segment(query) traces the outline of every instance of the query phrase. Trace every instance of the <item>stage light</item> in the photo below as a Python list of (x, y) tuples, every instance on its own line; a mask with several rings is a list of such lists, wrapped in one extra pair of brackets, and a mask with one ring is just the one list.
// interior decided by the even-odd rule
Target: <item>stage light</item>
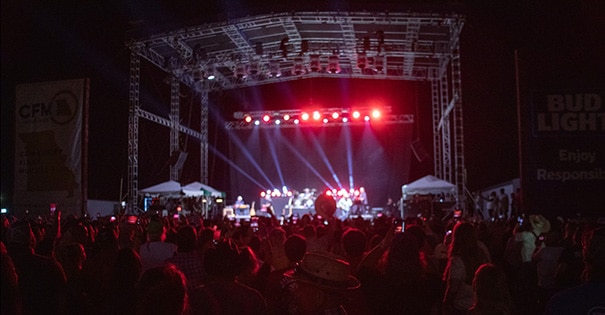
[(376, 109), (372, 111), (372, 116), (375, 120), (376, 119), (380, 118), (381, 114), (379, 110)]
[(320, 56), (318, 55), (311, 55), (310, 58), (309, 67), (312, 72), (317, 72), (321, 70)]
[(235, 66), (234, 75), (235, 77), (239, 79), (243, 79), (247, 77), (246, 65), (240, 63)]
[(246, 123), (250, 123), (252, 121), (252, 117), (248, 115), (246, 115), (244, 119)]
[(299, 119), (295, 119), (294, 122), (294, 124), (299, 124), (300, 122), (300, 120)]
[(341, 71), (339, 63), (339, 59), (337, 55), (331, 55), (330, 57), (329, 55), (328, 66), (328, 72), (331, 73), (337, 74), (338, 73)]
[(280, 77), (281, 75), (280, 63), (276, 60), (272, 60), (269, 65), (269, 71), (268, 75), (271, 77)]
[(306, 71), (304, 67), (303, 60), (303, 58), (301, 57), (297, 57), (293, 59), (295, 60), (294, 61), (292, 70), (292, 74), (295, 75), (300, 75), (305, 73)]
[(323, 123), (327, 123), (330, 121), (326, 118), (324, 118), (323, 121)]
[(263, 191), (261, 192), (260, 193), (260, 197), (263, 197), (263, 199), (266, 195), (267, 194)]
[(253, 123), (257, 126), (260, 125), (260, 121), (258, 120), (257, 120)]
[(260, 66), (258, 61), (255, 60), (251, 62), (248, 68), (248, 73), (251, 75), (255, 75), (259, 73)]
[(283, 117), (284, 122), (285, 121), (289, 121), (290, 119), (290, 115), (289, 114), (285, 114)]
[(275, 119), (275, 124), (278, 125), (282, 124), (281, 123), (281, 122), (278, 118), (276, 121)]
[(262, 119), (264, 122), (268, 122), (270, 120), (270, 116), (268, 115), (263, 115)]
[(375, 57), (374, 66), (374, 70), (377, 72), (382, 72), (384, 68), (384, 56), (380, 55), (378, 55)]
[(319, 120), (321, 117), (321, 115), (319, 111), (314, 111), (313, 114), (313, 119), (315, 120)]
[(364, 118), (365, 121), (370, 121), (370, 116), (368, 115), (367, 114)]
[(309, 119), (309, 114), (305, 112), (303, 112), (301, 116), (302, 120), (305, 121)]
[(359, 111), (354, 111), (352, 115), (353, 118), (356, 119), (360, 118), (361, 115)]
[(342, 120), (342, 122), (347, 123), (348, 122), (348, 118), (347, 117), (343, 117)]
[(333, 120), (334, 118), (335, 120), (339, 118), (340, 114), (337, 112), (333, 112), (331, 116), (332, 116)]
[(363, 69), (365, 69), (367, 64), (367, 58), (365, 53), (360, 53), (358, 56), (357, 60), (357, 64), (358, 68)]

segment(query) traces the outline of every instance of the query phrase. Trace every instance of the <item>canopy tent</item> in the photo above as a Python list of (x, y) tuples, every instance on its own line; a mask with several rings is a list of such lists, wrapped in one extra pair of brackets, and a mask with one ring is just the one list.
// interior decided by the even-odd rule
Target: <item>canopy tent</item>
[(183, 192), (187, 196), (208, 196), (220, 198), (225, 198), (225, 193), (217, 190), (214, 188), (196, 181), (181, 187)]
[(428, 175), (408, 184), (402, 186), (402, 192), (404, 196), (413, 195), (417, 195), (440, 194), (442, 193), (447, 194), (454, 194), (456, 191), (456, 186), (453, 184), (443, 180), (431, 175)]
[(150, 194), (171, 195), (177, 195), (182, 193), (181, 184), (175, 181), (170, 180), (165, 182), (152, 186), (142, 189), (139, 192), (142, 194)]

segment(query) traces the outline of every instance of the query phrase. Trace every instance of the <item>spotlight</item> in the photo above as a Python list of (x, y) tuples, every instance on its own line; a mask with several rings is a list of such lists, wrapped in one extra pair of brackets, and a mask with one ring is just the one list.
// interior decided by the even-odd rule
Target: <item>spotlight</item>
[(370, 121), (370, 116), (366, 115), (364, 118), (365, 121)]
[(237, 64), (234, 71), (234, 76), (239, 79), (243, 79), (247, 77), (246, 65), (239, 63), (241, 64)]
[(249, 74), (252, 75), (257, 75), (259, 72), (260, 67), (258, 61), (252, 61), (249, 66), (248, 71)]
[(353, 118), (356, 119), (360, 118), (361, 115), (359, 111), (354, 111), (352, 115)]
[(340, 114), (337, 112), (333, 112), (331, 116), (332, 118), (336, 120), (337, 119), (339, 118)]
[(327, 123), (330, 121), (326, 118), (324, 118), (323, 121), (323, 123)]
[(302, 120), (305, 121), (309, 119), (309, 114), (305, 112), (303, 112), (301, 116)]
[(263, 115), (262, 119), (264, 122), (268, 122), (270, 120), (270, 116), (268, 115)]
[(299, 124), (300, 123), (299, 119), (295, 119), (294, 122), (294, 124)]
[(289, 114), (285, 114), (283, 117), (284, 122), (285, 121), (289, 121), (291, 117), (290, 116)]
[(281, 122), (278, 118), (276, 121), (275, 119), (275, 124), (278, 125), (282, 124), (281, 123)]
[(331, 73), (337, 74), (338, 73), (341, 71), (339, 63), (339, 59), (337, 55), (331, 55), (330, 57), (329, 55), (328, 66), (328, 72)]
[(377, 55), (375, 58), (374, 66), (374, 70), (377, 72), (382, 72), (384, 69), (384, 58), (386, 58), (382, 55)]
[(343, 123), (347, 123), (348, 122), (348, 118), (347, 117), (343, 117), (342, 120)]
[(320, 56), (318, 55), (312, 55), (310, 56), (309, 67), (312, 72), (317, 72), (321, 70)]
[(281, 75), (280, 63), (276, 60), (272, 60), (269, 65), (269, 73), (268, 73), (270, 77), (280, 77)]
[(313, 119), (315, 120), (319, 120), (321, 117), (321, 115), (319, 111), (314, 111), (313, 114)]
[(252, 117), (248, 115), (246, 115), (244, 119), (246, 123), (250, 123), (252, 121)]
[(253, 123), (257, 126), (260, 125), (260, 121), (258, 120), (257, 120)]
[(266, 195), (266, 194), (263, 190), (260, 194), (260, 196), (264, 198)]
[(379, 110), (376, 109), (372, 111), (372, 117), (376, 119), (380, 118), (381, 114)]
[(361, 53), (358, 55), (357, 64), (358, 68), (363, 69), (366, 67), (367, 63), (367, 58), (365, 53)]
[(304, 66), (302, 57), (296, 57), (295, 59), (294, 57), (294, 62), (292, 70), (292, 74), (295, 75), (300, 75), (305, 73), (306, 72)]

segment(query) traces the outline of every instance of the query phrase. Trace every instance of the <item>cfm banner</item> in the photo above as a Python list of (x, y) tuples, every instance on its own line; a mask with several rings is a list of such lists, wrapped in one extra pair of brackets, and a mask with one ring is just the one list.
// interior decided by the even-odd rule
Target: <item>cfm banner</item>
[(87, 180), (86, 176), (89, 79), (76, 79), (70, 80), (24, 84), (16, 86), (15, 149), (14, 205), (16, 214), (45, 215), (57, 209), (66, 214), (80, 215), (85, 207)]

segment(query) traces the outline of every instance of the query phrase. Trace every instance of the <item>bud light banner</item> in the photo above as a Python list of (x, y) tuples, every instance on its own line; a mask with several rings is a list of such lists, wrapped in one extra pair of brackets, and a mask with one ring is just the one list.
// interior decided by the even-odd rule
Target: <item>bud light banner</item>
[(63, 212), (80, 215), (86, 201), (86, 164), (88, 97), (88, 79), (71, 80), (17, 85), (16, 90), (15, 157), (14, 204), (16, 213), (39, 215), (50, 214), (50, 205)]
[(548, 90), (531, 92), (529, 111), (525, 112), (530, 132), (521, 132), (526, 136), (522, 138), (522, 177), (523, 195), (527, 209), (534, 212), (563, 216), (567, 218), (582, 215), (605, 215), (605, 203), (604, 199), (605, 185), (605, 90), (597, 89), (576, 89), (572, 90)]

